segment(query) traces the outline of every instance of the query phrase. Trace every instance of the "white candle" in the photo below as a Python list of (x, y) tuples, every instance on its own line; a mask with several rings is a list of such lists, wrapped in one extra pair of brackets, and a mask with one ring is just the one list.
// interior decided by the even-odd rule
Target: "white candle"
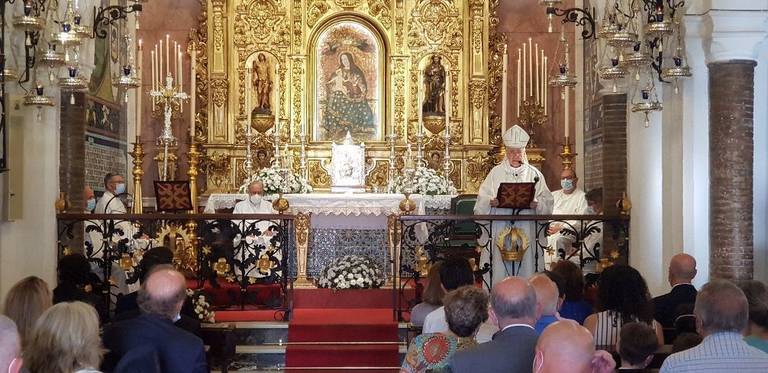
[(527, 98), (527, 59), (526, 57), (527, 53), (527, 44), (523, 43), (523, 52), (522, 57), (523, 63), (522, 70), (522, 100), (526, 100)]
[(281, 92), (280, 69), (280, 65), (278, 62), (275, 66), (275, 79), (274, 77), (275, 85), (275, 95), (274, 114), (275, 118), (279, 123), (280, 111), (280, 96)]
[(191, 58), (190, 67), (190, 126), (191, 138), (194, 139), (195, 132), (196, 110), (196, 69), (196, 49), (193, 48), (190, 53)]
[[(157, 58), (156, 54), (154, 50), (152, 50), (151, 53), (151, 63), (152, 61), (151, 76), (152, 76), (151, 83), (152, 91), (156, 91), (156, 80)], [(155, 106), (155, 100), (154, 96), (151, 96), (152, 105), (152, 109), (154, 112)], [(155, 48), (156, 50), (156, 46), (155, 44)]]
[(447, 137), (450, 126), (451, 101), (451, 74), (449, 69), (446, 74), (445, 97), (445, 123), (446, 135)]
[(417, 99), (418, 121), (418, 134), (423, 135), (423, 93), (422, 89), (423, 85), (423, 71), (419, 70), (419, 75), (417, 91)]
[(565, 101), (565, 119), (564, 124), (565, 128), (564, 130), (566, 139), (569, 135), (569, 103), (569, 90), (571, 90), (567, 87), (564, 87), (565, 91), (564, 99)]
[(244, 87), (246, 94), (246, 96), (244, 108), (246, 116), (250, 124), (251, 118), (251, 112), (250, 107), (252, 99), (251, 94), (252, 89), (251, 85), (253, 81), (253, 71), (250, 67), (246, 69), (246, 81)]
[(543, 101), (544, 115), (547, 115), (548, 110), (547, 108), (548, 96), (547, 98), (548, 90), (548, 57), (544, 55), (544, 76), (543, 93), (544, 91), (543, 97)]
[(516, 80), (516, 110), (517, 116), (519, 119), (520, 114), (521, 92), (521, 49), (518, 47), (517, 71)]
[(161, 38), (159, 48), (157, 52), (159, 61), (158, 69), (158, 73), (159, 87), (164, 87), (164, 74), (163, 55), (162, 50), (163, 52), (163, 41)]
[(179, 44), (177, 59), (178, 57), (178, 75), (179, 85), (180, 91), (183, 91), (183, 75), (184, 77), (183, 70), (183, 57), (181, 49), (181, 47)]
[(143, 56), (142, 41), (143, 40), (139, 39), (137, 49), (136, 56), (136, 71), (139, 81), (139, 89), (137, 92), (135, 100), (136, 104), (136, 139), (140, 138), (141, 134), (141, 117), (142, 113), (141, 109), (142, 99), (142, 94), (141, 96), (143, 82), (142, 75), (143, 70), (142, 68)]
[(508, 55), (507, 46), (505, 45), (503, 50), (502, 63), (502, 119), (501, 117), (502, 122), (501, 126), (503, 132), (507, 126), (507, 105), (508, 107), (507, 98), (507, 93), (508, 85), (507, 81), (508, 77)]
[(538, 43), (536, 43), (535, 46), (535, 67), (534, 71), (535, 81), (535, 94), (536, 104), (540, 103), (540, 93), (539, 89), (540, 85), (539, 68), (539, 52)]
[(528, 57), (529, 59), (528, 64), (529, 84), (529, 88), (528, 95), (532, 97), (534, 93), (533, 90), (533, 55), (532, 42), (532, 38), (529, 37), (528, 42)]
[[(173, 61), (174, 61), (173, 66), (173, 70), (172, 74), (176, 79), (174, 80), (178, 80), (178, 71), (179, 73), (178, 64), (178, 57), (177, 53), (178, 49), (178, 43), (174, 39), (173, 43), (174, 45), (172, 53)], [(178, 86), (178, 81), (177, 84)]]
[(168, 33), (167, 35), (166, 33), (165, 55), (166, 53), (166, 70), (164, 76), (167, 76), (171, 74), (170, 67), (171, 60), (170, 59), (169, 46), (170, 42)]

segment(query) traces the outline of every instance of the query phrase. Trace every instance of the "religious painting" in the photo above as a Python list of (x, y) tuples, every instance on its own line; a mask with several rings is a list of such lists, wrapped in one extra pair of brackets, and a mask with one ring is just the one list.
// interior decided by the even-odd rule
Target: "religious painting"
[(359, 21), (348, 19), (342, 19), (329, 25), (321, 31), (316, 41), (314, 61), (315, 77), (313, 85), (315, 90), (313, 137), (315, 141), (331, 141), (340, 142), (344, 140), (348, 131), (356, 142), (383, 141), (384, 83), (384, 48), (378, 33), (369, 26)]
[(424, 97), (422, 105), (422, 112), (424, 116), (444, 116), (446, 112), (445, 94), (446, 84), (446, 70), (442, 63), (442, 57), (438, 55), (433, 55), (430, 60), (429, 64), (425, 68), (423, 72), (423, 85), (422, 89), (424, 93)]
[(246, 99), (246, 109), (250, 116), (253, 127), (262, 132), (272, 126), (279, 100), (277, 91), (279, 84), (277, 84), (277, 59), (271, 54), (263, 51), (259, 51), (250, 55), (246, 62), (246, 71), (247, 71), (245, 83)]

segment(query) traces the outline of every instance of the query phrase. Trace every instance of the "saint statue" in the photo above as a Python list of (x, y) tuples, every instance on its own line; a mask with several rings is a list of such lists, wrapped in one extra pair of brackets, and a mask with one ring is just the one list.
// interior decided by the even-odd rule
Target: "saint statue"
[(273, 82), (272, 81), (272, 69), (266, 57), (263, 53), (258, 53), (257, 60), (253, 64), (253, 91), (255, 92), (256, 100), (254, 111), (255, 114), (271, 114), (271, 94)]
[(424, 70), (424, 99), (422, 111), (426, 114), (438, 114), (443, 115), (445, 112), (445, 95), (446, 73), (441, 61), (441, 56), (437, 55), (432, 55), (431, 62)]
[(325, 106), (323, 115), (322, 126), (326, 133), (326, 139), (334, 140), (343, 139), (348, 131), (356, 138), (366, 139), (375, 137), (376, 133), (373, 111), (367, 100), (368, 86), (363, 72), (355, 62), (353, 55), (347, 51), (339, 55), (339, 66), (325, 82), (326, 90)]

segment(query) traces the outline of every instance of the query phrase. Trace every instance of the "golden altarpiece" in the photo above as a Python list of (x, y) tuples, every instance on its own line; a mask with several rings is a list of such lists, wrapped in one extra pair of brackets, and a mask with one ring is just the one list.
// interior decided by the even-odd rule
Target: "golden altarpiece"
[[(496, 30), (498, 0), (207, 0), (191, 44), (196, 51), (197, 101), (195, 140), (204, 150), (203, 171), (207, 176), (204, 194), (233, 192), (245, 178), (246, 137), (253, 138), (252, 164), (255, 170), (268, 165), (277, 148), (281, 158), (308, 179), (316, 190), (328, 190), (330, 179), (326, 166), (331, 154), (331, 142), (341, 142), (346, 131), (351, 131), (356, 142), (365, 142), (368, 170), (366, 185), (371, 191), (385, 187), (391, 175), (402, 169), (407, 147), (422, 141), (424, 162), (444, 173), (446, 169), (458, 190), (474, 193), (494, 163), (494, 148), (500, 143), (501, 123), (495, 109), (500, 98), (502, 58), (505, 40)], [(426, 72), (436, 67), (444, 70), (443, 97), (428, 110), (423, 102), (423, 129), (419, 127), (420, 94), (432, 88)], [(430, 160), (444, 157), (446, 129), (449, 133), (449, 162), (438, 165)]]

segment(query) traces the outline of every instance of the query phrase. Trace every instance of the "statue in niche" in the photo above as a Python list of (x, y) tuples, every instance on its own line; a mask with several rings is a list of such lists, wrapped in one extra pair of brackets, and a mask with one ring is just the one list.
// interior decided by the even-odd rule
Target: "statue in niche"
[(259, 53), (256, 61), (253, 62), (253, 91), (255, 92), (256, 100), (253, 111), (254, 114), (271, 114), (271, 96), (273, 83), (272, 78), (272, 69), (266, 57), (263, 53)]
[(445, 95), (446, 73), (441, 61), (441, 56), (437, 55), (433, 55), (430, 64), (424, 69), (424, 100), (422, 108), (424, 115), (437, 115), (441, 116), (445, 114)]

